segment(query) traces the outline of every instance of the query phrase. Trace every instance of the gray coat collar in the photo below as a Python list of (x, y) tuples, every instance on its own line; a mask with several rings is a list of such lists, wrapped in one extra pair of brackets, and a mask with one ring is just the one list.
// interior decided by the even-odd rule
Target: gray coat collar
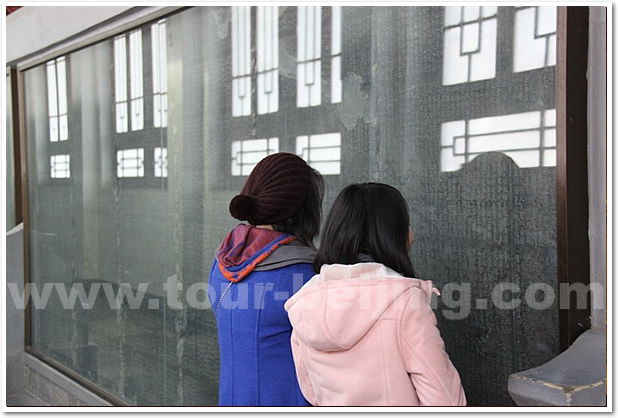
[(257, 265), (254, 271), (267, 271), (276, 269), (299, 263), (313, 263), (316, 254), (316, 250), (306, 246), (296, 239), (290, 243), (279, 247), (265, 259)]

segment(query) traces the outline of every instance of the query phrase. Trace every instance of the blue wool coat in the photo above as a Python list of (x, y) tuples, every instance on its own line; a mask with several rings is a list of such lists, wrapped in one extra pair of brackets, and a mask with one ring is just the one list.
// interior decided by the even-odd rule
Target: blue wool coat
[(295, 261), (271, 262), (277, 253), (273, 253), (273, 258), (267, 259), (239, 282), (231, 282), (221, 272), (218, 259), (214, 262), (210, 274), (209, 297), (217, 322), (220, 357), (219, 406), (309, 406), (298, 385), (290, 342), (292, 328), (283, 304), (315, 274), (310, 263), (287, 264)]

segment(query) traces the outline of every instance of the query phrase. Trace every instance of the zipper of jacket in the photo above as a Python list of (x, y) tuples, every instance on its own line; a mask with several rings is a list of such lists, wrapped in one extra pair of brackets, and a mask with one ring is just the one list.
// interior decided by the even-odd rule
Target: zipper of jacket
[(223, 299), (226, 294), (234, 283), (235, 282), (230, 282), (229, 284), (222, 294), (218, 302), (217, 307), (217, 313), (218, 313)]

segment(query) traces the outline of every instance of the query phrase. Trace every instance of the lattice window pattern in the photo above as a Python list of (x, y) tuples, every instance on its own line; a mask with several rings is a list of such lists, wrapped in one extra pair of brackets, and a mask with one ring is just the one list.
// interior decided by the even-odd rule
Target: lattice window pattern
[(279, 81), (278, 76), (279, 54), (278, 42), (279, 38), (278, 29), (278, 7), (274, 6), (257, 6), (257, 100), (258, 114), (265, 114), (278, 112), (279, 106)]
[(129, 53), (130, 57), (130, 72), (131, 76), (130, 80), (131, 118), (131, 130), (135, 131), (143, 129), (144, 125), (144, 100), (143, 77), (142, 41), (142, 31), (138, 30), (130, 33), (129, 38), (130, 49)]
[(312, 167), (317, 170), (323, 175), (339, 175), (341, 172), (341, 133), (327, 133), (322, 134), (298, 136), (296, 140), (296, 153), (300, 156)]
[(341, 68), (342, 40), (341, 36), (342, 30), (342, 11), (341, 6), (332, 6), (331, 27), (331, 103), (340, 103), (342, 100), (342, 89)]
[(496, 73), (497, 23), (497, 6), (446, 6), (444, 10), (444, 48), (443, 71), (443, 85), (451, 85), (494, 78)]
[(513, 72), (520, 72), (556, 65), (556, 42), (557, 6), (534, 6), (531, 7), (516, 8), (514, 25)]
[(153, 126), (156, 128), (163, 128), (167, 127), (168, 121), (168, 106), (167, 83), (167, 53), (166, 30), (166, 23), (164, 19), (151, 26), (152, 52), (153, 90)]
[(297, 106), (301, 108), (313, 106), (319, 106), (321, 103), (321, 6), (298, 6), (297, 43), (298, 60), (297, 69)]
[(52, 155), (50, 158), (51, 178), (59, 179), (64, 178), (70, 178), (71, 174), (70, 167), (70, 155), (65, 154), (61, 155)]
[(168, 177), (168, 163), (167, 148), (158, 147), (154, 149), (154, 173), (155, 177), (161, 177), (165, 178)]
[(117, 150), (117, 178), (144, 177), (144, 148), (137, 148), (133, 149)]
[(64, 56), (47, 62), (46, 66), (47, 74), (48, 106), (49, 128), (49, 138), (51, 142), (65, 141), (68, 140), (68, 117), (67, 94), (67, 81), (66, 60)]
[(233, 6), (232, 9), (232, 112), (233, 117), (250, 115), (251, 111), (251, 31), (250, 10), (250, 6)]
[(262, 159), (269, 155), (279, 152), (279, 139), (275, 137), (274, 138), (233, 141), (231, 145), (231, 174), (234, 176), (245, 176), (249, 175), (257, 163)]
[(129, 58), (127, 63), (127, 34), (117, 36), (114, 40), (115, 89), (116, 127), (116, 133), (126, 133), (129, 129), (129, 118), (131, 131), (137, 131), (144, 128), (144, 100), (143, 77), (142, 38), (142, 31), (139, 29), (129, 33)]
[(529, 112), (508, 115), (447, 122), (441, 125), (441, 171), (456, 171), (465, 163), (469, 162), (477, 156), (487, 152), (501, 152), (512, 158), (520, 168), (539, 167), (548, 167), (556, 165), (556, 113), (554, 108), (549, 110)]

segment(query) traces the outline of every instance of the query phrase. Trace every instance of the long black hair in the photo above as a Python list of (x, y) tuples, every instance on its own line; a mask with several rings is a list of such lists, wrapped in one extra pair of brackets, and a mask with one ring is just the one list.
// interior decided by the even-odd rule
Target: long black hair
[(382, 264), (407, 277), (417, 277), (408, 253), (408, 238), (410, 221), (407, 202), (400, 192), (392, 186), (380, 183), (364, 183), (347, 185), (338, 195), (325, 222), (321, 238), (320, 248), (314, 262), (314, 270), (318, 273), (323, 264), (354, 264), (362, 261), (362, 255), (367, 255), (374, 261)]
[(282, 222), (272, 225), (274, 230), (294, 235), (305, 245), (315, 249), (314, 240), (319, 232), (321, 220), (322, 208), (322, 204), (325, 188), (324, 180), (322, 176), (319, 172), (312, 168), (311, 170), (310, 187), (302, 207), (295, 215)]

